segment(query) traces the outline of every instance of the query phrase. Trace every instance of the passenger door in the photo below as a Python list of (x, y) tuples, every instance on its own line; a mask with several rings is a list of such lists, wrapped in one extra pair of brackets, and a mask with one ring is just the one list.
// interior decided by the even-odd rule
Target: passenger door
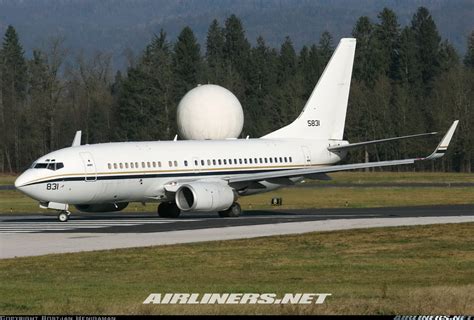
[(85, 169), (85, 181), (90, 182), (95, 182), (97, 179), (97, 175), (96, 168), (94, 160), (92, 156), (93, 155), (88, 152), (83, 152), (79, 154), (81, 158)]

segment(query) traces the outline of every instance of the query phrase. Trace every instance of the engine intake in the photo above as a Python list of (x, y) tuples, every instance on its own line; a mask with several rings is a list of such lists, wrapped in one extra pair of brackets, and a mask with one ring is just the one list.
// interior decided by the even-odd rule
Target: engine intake
[(75, 205), (75, 206), (79, 211), (86, 212), (111, 212), (120, 211), (124, 209), (128, 206), (129, 202), (124, 202), (120, 203), (109, 203), (97, 204)]
[(182, 185), (177, 191), (175, 195), (175, 200), (178, 207), (183, 211), (220, 211), (228, 209), (232, 205), (236, 198), (234, 191), (231, 187), (221, 183), (203, 182), (194, 182), (192, 183)]

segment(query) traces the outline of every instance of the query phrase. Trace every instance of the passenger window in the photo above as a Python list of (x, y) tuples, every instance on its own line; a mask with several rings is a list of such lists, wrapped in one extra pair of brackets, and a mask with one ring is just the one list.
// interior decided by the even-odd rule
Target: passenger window
[(227, 160), (225, 159), (223, 159), (223, 164), (226, 165), (227, 164)]
[(120, 170), (121, 169), (123, 169), (123, 163), (119, 163)]
[(130, 168), (134, 169), (134, 164), (132, 161), (130, 164)]
[(174, 164), (174, 166), (177, 167), (178, 165), (178, 163), (175, 159)]
[(201, 160), (201, 166), (204, 166), (205, 165), (205, 161), (203, 160)]
[(221, 159), (218, 159), (218, 165), (221, 165)]
[(250, 164), (252, 164), (252, 158), (250, 158), (249, 161)]
[(199, 166), (197, 165), (199, 164), (197, 160), (194, 161), (195, 166)]
[(113, 165), (114, 169), (117, 169), (117, 164), (115, 162)]
[(258, 159), (256, 158), (254, 158), (254, 163), (257, 164), (258, 163)]
[(289, 161), (292, 162), (292, 157), (289, 157)]
[(207, 165), (210, 166), (211, 164), (211, 162), (208, 158), (207, 163)]
[(152, 163), (153, 168), (156, 168), (156, 163), (154, 160)]
[(287, 163), (287, 159), (288, 161), (287, 157), (284, 157), (284, 162)]
[(108, 163), (108, 169), (111, 169), (112, 167), (110, 163)]
[(242, 164), (243, 163), (241, 158), (239, 158), (239, 164)]
[(162, 167), (161, 161), (158, 161), (158, 167), (162, 168), (160, 167)]
[(282, 163), (283, 161), (282, 157), (279, 157), (279, 162)]
[(188, 164), (188, 161), (186, 160), (184, 160), (184, 164), (187, 168)]
[(267, 158), (264, 158), (264, 162), (267, 163), (268, 163)]
[(145, 166), (145, 162), (142, 162), (142, 168), (143, 168), (147, 167)]
[(168, 163), (170, 168), (171, 167), (173, 166), (172, 161), (169, 161)]
[(214, 158), (212, 161), (213, 165), (216, 165), (216, 160)]
[(128, 169), (128, 163), (125, 163), (125, 168)]
[(244, 158), (244, 164), (247, 164), (247, 158)]

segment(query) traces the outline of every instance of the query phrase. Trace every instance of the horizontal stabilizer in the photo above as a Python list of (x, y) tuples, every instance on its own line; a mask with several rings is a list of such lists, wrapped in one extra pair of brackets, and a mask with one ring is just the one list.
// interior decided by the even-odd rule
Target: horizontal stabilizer
[(411, 135), (398, 137), (389, 138), (385, 139), (375, 140), (363, 142), (347, 144), (338, 146), (331, 146), (327, 148), (330, 151), (338, 151), (351, 149), (363, 146), (382, 143), (412, 138), (422, 137), (429, 136), (437, 134), (437, 132), (429, 132), (431, 133), (427, 133)]

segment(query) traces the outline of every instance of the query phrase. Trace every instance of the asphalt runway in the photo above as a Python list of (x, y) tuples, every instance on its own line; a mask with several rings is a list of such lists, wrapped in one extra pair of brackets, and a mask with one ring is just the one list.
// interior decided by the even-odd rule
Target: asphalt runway
[(366, 209), (358, 208), (326, 209), (247, 211), (238, 218), (219, 218), (216, 213), (195, 213), (183, 214), (179, 219), (161, 219), (150, 213), (132, 213), (82, 214), (72, 215), (69, 221), (65, 223), (58, 222), (55, 215), (0, 215), (0, 258), (7, 258), (58, 253), (171, 244), (258, 237), (264, 236), (301, 233), (315, 231), (322, 231), (391, 226), (416, 225), (444, 223), (474, 222), (474, 205), (458, 205), (456, 206), (429, 206), (407, 207), (375, 208)]

